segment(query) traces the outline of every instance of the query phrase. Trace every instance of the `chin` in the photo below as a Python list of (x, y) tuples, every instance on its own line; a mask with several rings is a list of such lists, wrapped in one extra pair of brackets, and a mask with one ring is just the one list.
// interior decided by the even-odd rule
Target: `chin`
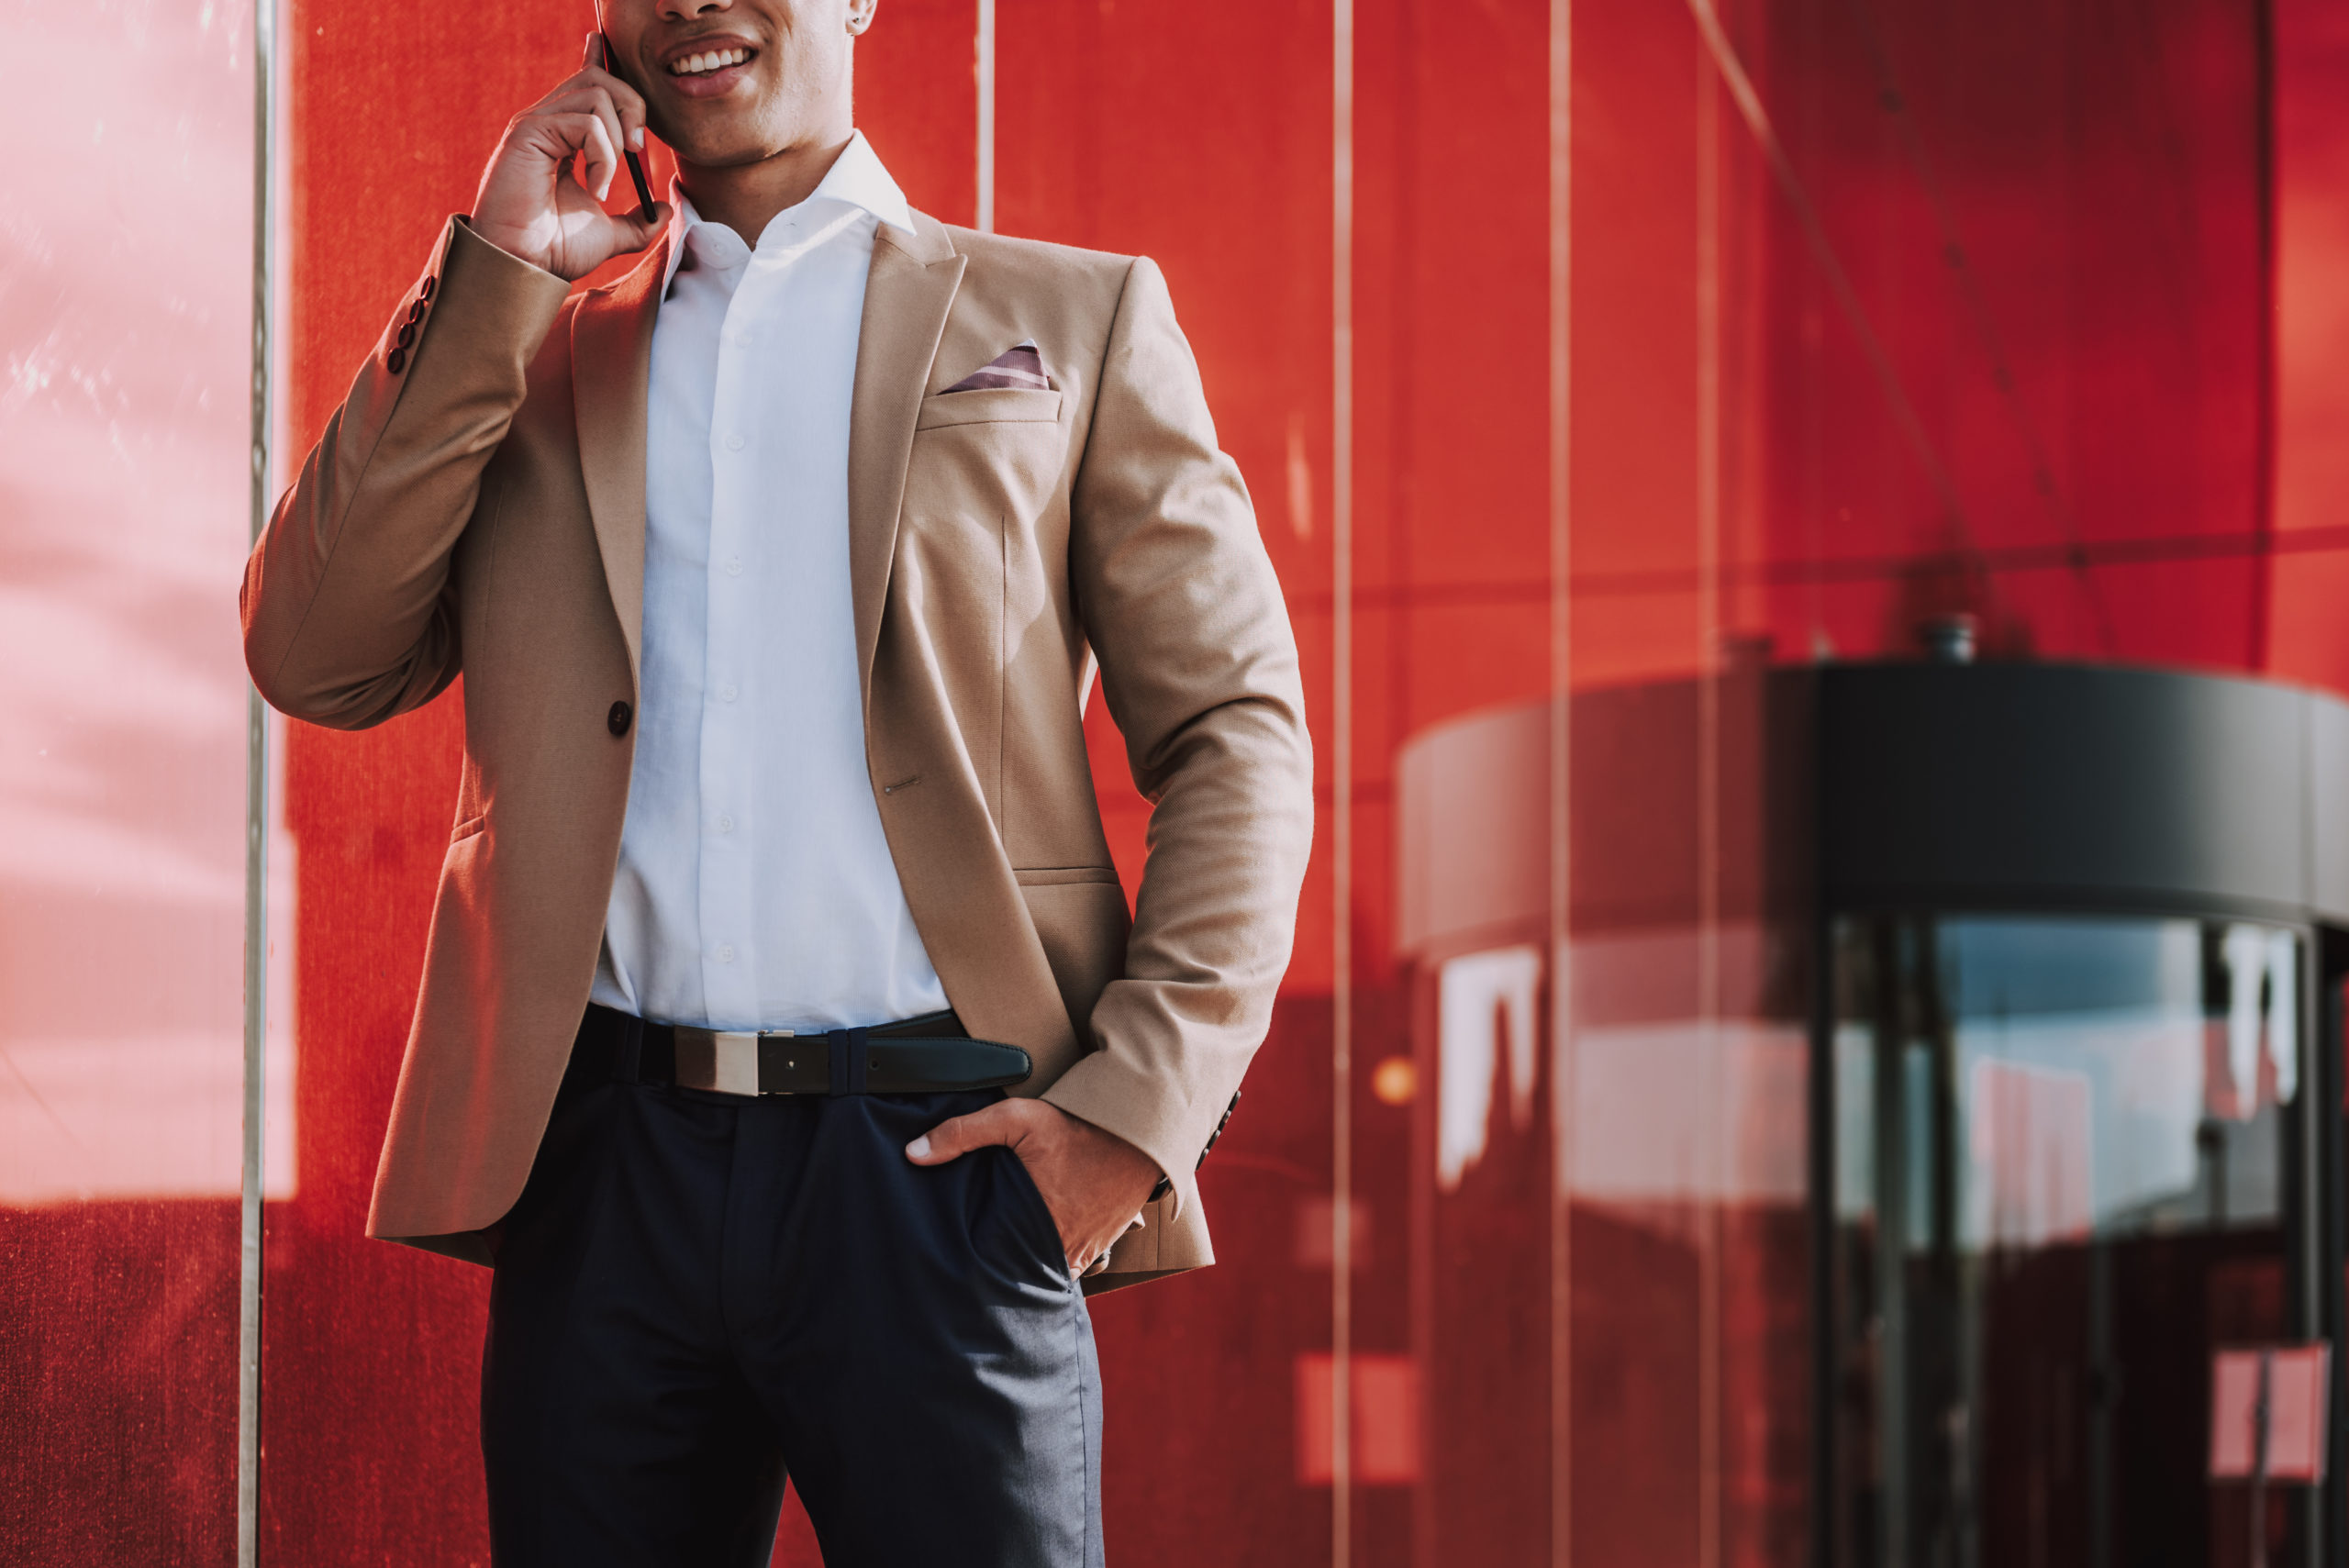
[(756, 163), (774, 155), (785, 143), (747, 115), (713, 124), (706, 124), (690, 132), (671, 136), (655, 128), (655, 131), (682, 162), (704, 168), (737, 167)]

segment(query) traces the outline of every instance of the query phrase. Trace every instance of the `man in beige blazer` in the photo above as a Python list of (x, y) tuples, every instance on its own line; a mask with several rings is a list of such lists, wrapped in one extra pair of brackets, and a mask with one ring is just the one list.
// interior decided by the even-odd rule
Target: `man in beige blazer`
[[(833, 1563), (1099, 1563), (1099, 1407), (1083, 1293), (1212, 1262), (1194, 1174), (1266, 1029), (1311, 836), (1310, 765), (1294, 642), (1240, 475), (1218, 447), (1197, 369), (1152, 262), (974, 233), (911, 213), (851, 120), (852, 57), (878, 0), (615, 0), (608, 48), (509, 125), (469, 217), (451, 220), (252, 554), (242, 597), (249, 669), (272, 704), (312, 723), (362, 728), (425, 703), (463, 673), (466, 752), (419, 995), (370, 1215), (370, 1234), (495, 1265), (483, 1429), (499, 1563), (763, 1563), (788, 1472)], [(1152, 813), (1149, 858), (1130, 921), (1092, 793), (1080, 717), (1097, 675)], [(599, 201), (648, 125), (678, 153), (676, 203), (613, 217)], [(573, 291), (608, 256), (643, 250), (618, 284)]]

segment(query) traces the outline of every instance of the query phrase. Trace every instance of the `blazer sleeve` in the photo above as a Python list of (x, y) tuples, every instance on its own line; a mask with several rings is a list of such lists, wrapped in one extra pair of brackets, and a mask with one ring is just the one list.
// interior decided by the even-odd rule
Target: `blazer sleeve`
[(1162, 274), (1150, 260), (1132, 262), (1110, 330), (1085, 449), (1074, 484), (1071, 563), (1078, 611), (1100, 666), (1102, 694), (1125, 740), (1132, 779), (1154, 807), (1124, 973), (1105, 989), (1088, 1022), (1098, 1049), (1073, 1066), (1042, 1097), (1141, 1148), (1171, 1180), (1176, 1210), (1197, 1199), (1192, 1172), (1268, 1029), (1275, 992), (1290, 959), (1297, 907), (1313, 833), (1312, 767), (1297, 649), (1281, 592), (1236, 464), (1219, 449), (1197, 364), (1178, 327)]
[(239, 595), (247, 667), (262, 695), (283, 713), (331, 728), (371, 727), (431, 699), (457, 675), (461, 655), (450, 557), (473, 512), (483, 473), (524, 398), (527, 368), (562, 309), (569, 285), (476, 237), (462, 218), (453, 218), (286, 493), (250, 557)]

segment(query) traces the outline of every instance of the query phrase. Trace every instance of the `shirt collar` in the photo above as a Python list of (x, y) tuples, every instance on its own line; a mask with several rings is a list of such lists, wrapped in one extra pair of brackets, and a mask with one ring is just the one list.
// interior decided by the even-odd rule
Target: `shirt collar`
[[(910, 209), (902, 192), (862, 133), (856, 129), (819, 184), (802, 206), (827, 199), (863, 209), (880, 221), (910, 237), (914, 231)], [(664, 298), (683, 257), (685, 237), (693, 228), (704, 222), (674, 179), (669, 193), (674, 209), (662, 284)]]

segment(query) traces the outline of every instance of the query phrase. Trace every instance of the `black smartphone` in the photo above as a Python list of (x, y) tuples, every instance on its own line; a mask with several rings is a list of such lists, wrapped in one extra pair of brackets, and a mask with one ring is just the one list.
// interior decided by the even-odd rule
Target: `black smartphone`
[[(634, 148), (624, 145), (621, 150), (640, 204), (640, 216), (648, 223), (655, 217), (655, 204), (639, 155)], [(616, 52), (604, 25), (602, 0), (595, 0), (595, 11), (598, 39), (602, 55), (601, 67), (612, 74)]]

